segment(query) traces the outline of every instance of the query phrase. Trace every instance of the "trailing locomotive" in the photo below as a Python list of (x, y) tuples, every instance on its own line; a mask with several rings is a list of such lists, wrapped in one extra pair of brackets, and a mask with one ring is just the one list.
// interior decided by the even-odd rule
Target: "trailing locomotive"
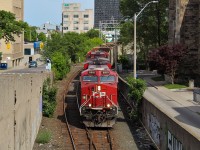
[[(98, 51), (94, 51), (87, 56), (87, 68), (84, 64), (84, 69), (85, 69), (81, 74), (80, 80), (81, 84), (81, 90), (80, 105), (79, 110), (82, 117), (83, 115), (83, 123), (88, 127), (111, 127), (115, 124), (117, 115), (118, 113), (118, 97), (117, 93), (118, 75), (116, 72), (111, 70), (111, 65), (106, 55), (99, 56), (99, 49)], [(94, 52), (97, 52), (96, 55)], [(95, 56), (90, 58), (93, 55)], [(100, 52), (103, 53), (103, 51)]]

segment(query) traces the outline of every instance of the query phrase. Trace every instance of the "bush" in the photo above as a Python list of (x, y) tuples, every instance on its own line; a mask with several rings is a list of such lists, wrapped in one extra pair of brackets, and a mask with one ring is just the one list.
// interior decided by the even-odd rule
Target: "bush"
[(131, 76), (127, 77), (126, 79), (129, 85), (129, 91), (128, 95), (131, 100), (135, 102), (134, 103), (136, 109), (131, 111), (131, 113), (129, 113), (129, 115), (132, 120), (136, 120), (139, 119), (139, 108), (142, 101), (143, 95), (144, 92), (146, 88), (146, 84), (144, 80), (140, 79), (135, 79)]
[(38, 143), (40, 143), (44, 144), (49, 142), (50, 140), (52, 135), (51, 132), (50, 132), (46, 130), (39, 132), (37, 136), (36, 141)]
[(58, 80), (62, 80), (70, 70), (70, 65), (68, 61), (69, 59), (68, 55), (64, 56), (63, 55), (63, 54), (59, 52), (55, 52), (52, 58), (52, 67), (55, 74), (55, 78)]
[(56, 95), (57, 89), (55, 87), (51, 86), (51, 83), (50, 78), (46, 78), (48, 79), (44, 81), (43, 88), (43, 97), (42, 95), (43, 99), (43, 115), (47, 117), (52, 117), (56, 107)]

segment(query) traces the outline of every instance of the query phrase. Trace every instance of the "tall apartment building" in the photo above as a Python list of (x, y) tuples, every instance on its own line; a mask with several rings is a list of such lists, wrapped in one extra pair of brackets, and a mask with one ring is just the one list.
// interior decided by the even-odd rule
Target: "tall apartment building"
[(63, 33), (69, 32), (74, 32), (81, 33), (86, 32), (91, 29), (93, 28), (94, 23), (94, 19), (93, 10), (91, 9), (87, 9), (83, 11), (81, 11), (81, 7), (80, 3), (63, 3), (62, 6), (62, 29)]
[(95, 17), (94, 26), (95, 28), (99, 28), (99, 22), (102, 21), (114, 19), (115, 20), (120, 20), (122, 16), (119, 9), (120, 1), (121, 0), (95, 0), (95, 6), (94, 10), (95, 8), (94, 19)]
[(185, 78), (187, 78), (194, 79), (200, 86), (200, 77), (199, 79), (200, 71), (200, 20), (200, 1), (198, 0), (180, 0), (176, 1), (174, 0), (170, 0), (169, 3), (169, 44), (171, 45), (179, 43), (183, 44), (188, 47), (189, 51), (187, 58), (181, 63), (183, 64), (182, 73), (183, 73)]
[[(20, 65), (21, 60), (23, 57), (23, 43), (24, 39), (23, 35), (19, 36), (21, 37), (15, 36), (15, 42), (10, 42), (9, 45), (11, 46), (6, 46), (5, 41), (4, 39), (0, 40), (0, 52), (4, 53), (3, 54), (3, 57), (1, 62), (3, 62), (8, 63), (8, 67), (15, 67)], [(19, 20), (23, 20), (24, 16), (24, 0), (0, 0), (0, 10), (10, 11), (10, 12), (14, 13), (17, 21)]]

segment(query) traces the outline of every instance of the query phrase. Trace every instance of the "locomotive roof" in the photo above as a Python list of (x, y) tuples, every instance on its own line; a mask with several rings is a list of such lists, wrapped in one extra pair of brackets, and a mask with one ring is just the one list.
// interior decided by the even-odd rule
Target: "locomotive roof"
[(91, 54), (105, 54), (107, 52), (98, 51), (94, 51), (96, 52), (91, 52)]
[(110, 70), (108, 66), (106, 65), (89, 65), (88, 70), (103, 70), (107, 69)]

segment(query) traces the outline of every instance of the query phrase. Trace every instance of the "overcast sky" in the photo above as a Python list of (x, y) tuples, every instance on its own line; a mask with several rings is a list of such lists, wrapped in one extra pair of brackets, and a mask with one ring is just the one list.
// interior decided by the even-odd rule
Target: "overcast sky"
[[(28, 23), (29, 25), (34, 26), (39, 26), (47, 22), (51, 22), (53, 24), (60, 24), (61, 22), (61, 16), (62, 6), (63, 0), (24, 0), (24, 21)], [(65, 3), (81, 3), (81, 9), (94, 9), (94, 0), (64, 0)]]

